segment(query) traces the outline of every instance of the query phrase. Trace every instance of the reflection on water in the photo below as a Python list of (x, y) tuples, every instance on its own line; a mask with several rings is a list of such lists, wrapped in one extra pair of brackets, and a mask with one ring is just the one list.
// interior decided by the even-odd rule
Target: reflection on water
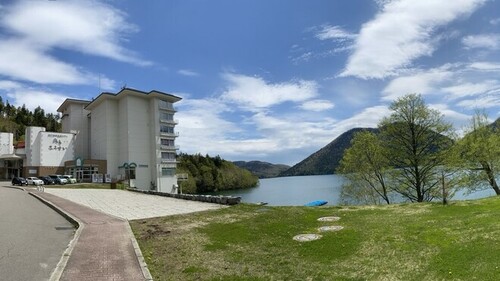
[[(339, 205), (342, 186), (346, 179), (339, 175), (321, 175), (319, 176), (304, 176), (261, 179), (259, 187), (249, 189), (228, 191), (219, 192), (216, 194), (238, 196), (242, 196), (242, 202), (249, 203), (253, 203), (266, 202), (270, 205), (277, 206), (299, 206), (315, 200), (323, 200), (328, 201), (328, 205)], [(492, 189), (486, 189), (486, 190), (474, 192), (469, 194), (463, 191), (459, 191), (453, 198), (453, 200), (475, 199), (496, 195)]]

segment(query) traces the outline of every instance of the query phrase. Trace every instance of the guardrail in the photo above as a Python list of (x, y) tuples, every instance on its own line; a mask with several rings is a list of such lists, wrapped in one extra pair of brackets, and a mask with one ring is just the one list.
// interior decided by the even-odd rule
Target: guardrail
[(133, 189), (130, 188), (126, 190), (136, 192), (160, 196), (175, 198), (179, 199), (195, 201), (211, 203), (219, 204), (224, 205), (235, 205), (241, 203), (241, 197), (227, 196), (206, 195), (188, 194), (175, 194), (162, 192), (145, 190)]

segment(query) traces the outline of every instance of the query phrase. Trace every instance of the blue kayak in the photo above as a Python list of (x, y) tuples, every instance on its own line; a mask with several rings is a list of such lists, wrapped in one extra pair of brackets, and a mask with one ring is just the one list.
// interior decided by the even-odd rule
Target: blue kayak
[(306, 204), (303, 206), (321, 206), (326, 204), (329, 202), (322, 200), (315, 200), (317, 201), (313, 201)]

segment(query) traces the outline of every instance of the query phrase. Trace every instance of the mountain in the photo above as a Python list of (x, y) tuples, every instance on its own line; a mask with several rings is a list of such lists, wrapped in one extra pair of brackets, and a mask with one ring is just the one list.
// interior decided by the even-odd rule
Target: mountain
[(242, 161), (234, 161), (233, 163), (237, 166), (249, 170), (253, 174), (261, 178), (267, 178), (276, 177), (282, 172), (290, 168), (290, 166), (281, 164), (274, 164), (266, 162), (256, 161), (248, 161), (250, 162)]
[(294, 166), (280, 174), (280, 176), (292, 176), (315, 175), (333, 174), (339, 165), (345, 150), (351, 146), (351, 141), (353, 138), (355, 133), (366, 130), (374, 133), (378, 133), (378, 129), (370, 128), (354, 128), (342, 134), (330, 143)]

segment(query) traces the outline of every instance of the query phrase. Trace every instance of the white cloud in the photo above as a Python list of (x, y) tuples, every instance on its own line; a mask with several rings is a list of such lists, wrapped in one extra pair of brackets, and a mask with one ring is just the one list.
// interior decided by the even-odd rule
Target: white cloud
[(269, 83), (259, 77), (254, 77), (236, 74), (225, 73), (223, 77), (229, 85), (222, 95), (222, 99), (226, 101), (233, 102), (249, 110), (268, 107), (285, 102), (301, 102), (313, 98), (318, 95), (318, 85), (313, 81), (300, 80), (281, 83)]
[(185, 76), (199, 76), (199, 73), (196, 72), (188, 69), (181, 69), (180, 71), (179, 69), (177, 73)]
[(469, 67), (476, 70), (491, 71), (496, 71), (500, 70), (500, 63), (484, 62), (474, 62), (469, 65)]
[(0, 74), (17, 79), (32, 81), (38, 83), (80, 84), (88, 83), (87, 75), (83, 73), (74, 66), (60, 61), (48, 55), (43, 53), (43, 51), (38, 49), (29, 42), (22, 40), (4, 40), (0, 42)]
[(334, 104), (327, 100), (310, 100), (312, 101), (307, 101), (305, 102), (301, 105), (300, 106), (301, 109), (311, 111), (323, 111), (331, 109), (334, 107)]
[(21, 87), (23, 86), (19, 83), (13, 81), (5, 80), (0, 80), (0, 90), (11, 90), (16, 89)]
[(474, 96), (480, 94), (486, 93), (493, 90), (500, 89), (500, 82), (497, 80), (486, 80), (479, 83), (471, 83), (469, 82), (448, 87), (443, 88), (443, 91), (451, 94), (451, 99), (455, 99), (462, 98), (468, 96)]
[(75, 50), (88, 54), (101, 56), (138, 65), (150, 65), (150, 62), (139, 59), (136, 54), (124, 48), (120, 44), (126, 40), (125, 35), (137, 31), (137, 27), (129, 23), (124, 12), (98, 1), (21, 1), (7, 9), (7, 13), (1, 22), (5, 28), (37, 46), (42, 46), (48, 49), (54, 47)]
[(440, 113), (444, 115), (445, 120), (446, 120), (459, 127), (466, 124), (470, 120), (471, 116), (463, 113), (458, 112), (450, 108), (449, 105), (445, 104), (429, 104), (428, 107), (432, 109), (438, 110)]
[(62, 104), (65, 99), (69, 98), (67, 95), (58, 93), (50, 92), (45, 90), (35, 89), (28, 87), (23, 86), (21, 87), (17, 87), (6, 92), (6, 95), (10, 103), (17, 107), (24, 105), (30, 110), (33, 111), (36, 107), (40, 106), (47, 113), (56, 113), (57, 108)]
[[(140, 59), (136, 54), (119, 45), (125, 41), (125, 35), (137, 30), (133, 25), (129, 24), (124, 13), (98, 1), (19, 1), (2, 8), (2, 16), (0, 20), (0, 26), (5, 32), (4, 37), (0, 42), (0, 74), (13, 79), (29, 81), (44, 84), (94, 84), (98, 76), (53, 56), (54, 50), (63, 49), (93, 55), (106, 57), (111, 59), (143, 66), (152, 63)], [(113, 81), (105, 78), (102, 83), (105, 89), (113, 86)]]
[(322, 26), (320, 31), (316, 33), (316, 37), (321, 40), (332, 40), (339, 41), (352, 40), (354, 39), (358, 36), (343, 29), (342, 27), (338, 26), (324, 25), (326, 26)]
[(381, 12), (372, 20), (363, 25), (356, 40), (354, 51), (350, 57), (344, 70), (339, 76), (356, 76), (362, 78), (383, 78), (397, 73), (402, 69), (411, 65), (414, 59), (424, 56), (429, 56), (434, 52), (437, 43), (435, 33), (436, 28), (445, 25), (458, 18), (469, 14), (479, 7), (485, 0), (436, 1), (399, 0), (386, 2)]
[(382, 90), (382, 100), (391, 101), (410, 93), (428, 94), (433, 92), (437, 86), (439, 84), (451, 78), (454, 73), (450, 69), (450, 65), (446, 65), (441, 67), (428, 70), (425, 71), (421, 70), (411, 75), (402, 76), (394, 79)]
[(493, 19), (489, 21), (491, 23), (489, 24), (496, 25), (500, 23), (500, 18), (496, 18), (494, 19)]
[(497, 91), (489, 95), (485, 95), (477, 97), (473, 99), (469, 99), (460, 101), (458, 104), (460, 106), (469, 109), (480, 109), (487, 108), (500, 107), (500, 91)]
[(500, 47), (500, 34), (482, 34), (478, 35), (470, 35), (463, 38), (462, 41), (466, 49), (485, 48), (483, 49), (498, 50)]

